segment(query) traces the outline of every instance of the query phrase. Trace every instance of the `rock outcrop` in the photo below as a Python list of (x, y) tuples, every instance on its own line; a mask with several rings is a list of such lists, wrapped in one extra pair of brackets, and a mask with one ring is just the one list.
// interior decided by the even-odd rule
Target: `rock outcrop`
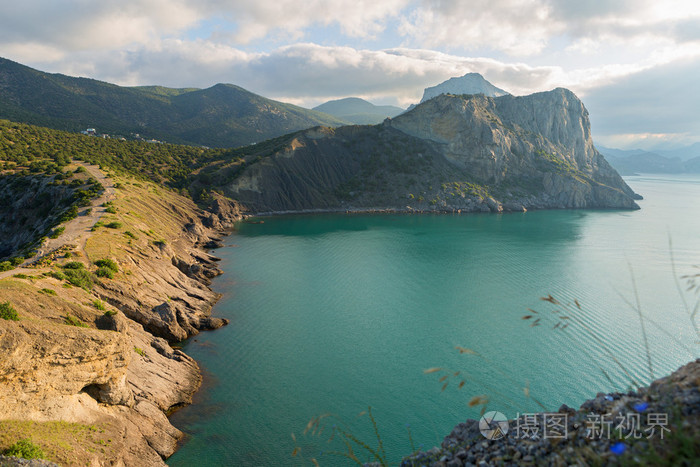
[(478, 73), (468, 73), (463, 76), (451, 78), (435, 86), (425, 88), (423, 96), (420, 102), (422, 103), (427, 101), (442, 94), (453, 94), (457, 95), (468, 94), (482, 94), (488, 97), (497, 97), (509, 95), (508, 92), (493, 85), (485, 79)]
[(132, 348), (126, 334), (62, 325), (46, 325), (23, 320), (17, 323), (0, 320), (0, 352), (4, 355), (0, 362), (0, 383), (3, 387), (0, 408), (0, 419), (14, 418), (22, 406), (36, 414), (28, 414), (29, 419), (40, 418), (45, 411), (53, 409), (43, 404), (48, 398), (70, 396), (84, 392), (99, 402), (112, 405), (133, 406), (133, 395), (126, 383), (128, 366), (131, 360)]
[(569, 90), (558, 89), (523, 97), (506, 95), (501, 97), (440, 95), (395, 118), (375, 126), (312, 129), (292, 135), (247, 165), (224, 188), (227, 194), (238, 200), (253, 212), (386, 209), (410, 211), (488, 211), (495, 212), (544, 208), (604, 208), (637, 209), (635, 194), (595, 148), (591, 136), (588, 114), (582, 102)]
[[(700, 435), (700, 358), (682, 367), (669, 376), (656, 380), (647, 387), (625, 393), (598, 394), (595, 398), (585, 401), (577, 411), (564, 405), (557, 411), (545, 414), (550, 418), (562, 421), (555, 437), (543, 437), (543, 413), (528, 414), (507, 422), (508, 428), (503, 435), (488, 440), (482, 435), (480, 421), (471, 419), (457, 425), (439, 446), (428, 451), (414, 453), (402, 460), (401, 467), (436, 466), (460, 467), (465, 466), (537, 465), (691, 465), (700, 452), (697, 441)], [(604, 425), (612, 423), (612, 430), (606, 430)], [(661, 431), (666, 430), (666, 439)]]

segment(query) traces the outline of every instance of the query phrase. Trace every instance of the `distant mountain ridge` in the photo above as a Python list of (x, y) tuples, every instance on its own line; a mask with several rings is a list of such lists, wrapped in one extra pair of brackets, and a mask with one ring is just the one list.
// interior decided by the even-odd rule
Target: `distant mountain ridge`
[(499, 88), (490, 83), (478, 73), (468, 73), (463, 76), (451, 78), (435, 86), (425, 88), (423, 96), (420, 102), (422, 103), (441, 94), (453, 94), (457, 95), (468, 94), (482, 94), (488, 97), (499, 97), (511, 94)]
[(336, 100), (332, 100), (313, 108), (313, 110), (331, 115), (345, 121), (355, 124), (375, 124), (380, 123), (387, 117), (391, 118), (401, 113), (405, 110), (397, 106), (385, 105), (379, 106), (359, 98), (351, 97)]
[[(630, 175), (641, 173), (673, 174), (688, 173), (700, 173), (700, 142), (693, 145), (674, 150), (655, 151), (633, 150), (622, 150), (604, 147), (600, 147), (601, 152), (612, 166), (623, 175)], [(683, 155), (685, 159), (674, 155)]]
[(96, 128), (100, 133), (129, 135), (134, 132), (169, 142), (224, 147), (234, 147), (262, 141), (291, 132), (320, 125), (338, 126), (347, 123), (329, 115), (268, 99), (231, 84), (218, 84), (207, 89), (175, 89), (159, 86), (123, 87), (92, 79), (45, 73), (0, 57), (0, 118), (74, 132), (90, 127)]

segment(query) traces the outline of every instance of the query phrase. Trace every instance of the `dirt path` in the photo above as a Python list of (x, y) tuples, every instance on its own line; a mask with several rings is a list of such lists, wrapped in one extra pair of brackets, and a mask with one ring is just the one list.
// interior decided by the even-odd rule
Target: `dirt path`
[[(83, 253), (87, 239), (91, 236), (91, 227), (104, 215), (106, 208), (101, 205), (116, 198), (114, 185), (112, 180), (106, 177), (97, 165), (91, 165), (78, 161), (73, 161), (74, 164), (85, 168), (89, 174), (100, 182), (104, 188), (102, 195), (92, 201), (91, 205), (80, 209), (78, 217), (62, 224), (65, 228), (64, 232), (55, 239), (47, 239), (40, 247), (36, 256), (26, 261), (18, 268), (10, 271), (0, 272), (0, 279), (20, 273), (33, 274), (40, 272), (43, 268), (27, 268), (28, 265), (59, 248), (64, 245), (71, 244), (76, 245), (77, 249)], [(90, 214), (85, 214), (88, 208), (92, 208)]]

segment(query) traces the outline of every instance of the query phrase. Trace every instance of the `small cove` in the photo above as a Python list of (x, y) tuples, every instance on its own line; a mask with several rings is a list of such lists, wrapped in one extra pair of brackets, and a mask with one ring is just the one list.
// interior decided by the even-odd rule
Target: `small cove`
[[(601, 337), (637, 379), (649, 380), (637, 316), (627, 302), (634, 301), (633, 275), (643, 312), (660, 326), (647, 326), (656, 377), (666, 374), (692, 358), (693, 337), (672, 273), (668, 242), (671, 237), (677, 274), (693, 273), (700, 256), (700, 176), (634, 176), (626, 181), (644, 197), (641, 211), (545, 211), (499, 215), (323, 215), (265, 218), (265, 224), (243, 224), (225, 243), (236, 246), (217, 250), (226, 274), (214, 281), (214, 288), (224, 296), (214, 309), (215, 315), (231, 319), (230, 326), (192, 338), (183, 349), (201, 365), (206, 380), (193, 405), (176, 413), (171, 421), (190, 435), (180, 450), (168, 461), (168, 465), (297, 465), (291, 433), (295, 433), (305, 458), (316, 457), (322, 465), (344, 465), (342, 458), (319, 454), (328, 450), (327, 437), (301, 436), (309, 418), (330, 411), (364, 440), (374, 442), (369, 419), (356, 415), (371, 405), (391, 460), (411, 452), (408, 424), (416, 447), (437, 445), (456, 423), (478, 416), (478, 409), (466, 405), (473, 395), (489, 394), (491, 408), (509, 416), (540, 409), (522, 393), (523, 385), (552, 411), (564, 403), (574, 407), (597, 392), (626, 388), (625, 377), (595, 341), (584, 335), (564, 335), (545, 324), (533, 328), (521, 318), (530, 307), (549, 317), (552, 307), (538, 298), (550, 294), (564, 302), (580, 301), (585, 312), (584, 322)], [(424, 374), (425, 368), (442, 367), (461, 374), (440, 383), (442, 373)], [(487, 358), (458, 353), (456, 346), (474, 349)], [(607, 371), (619, 387), (610, 388), (599, 367)]]

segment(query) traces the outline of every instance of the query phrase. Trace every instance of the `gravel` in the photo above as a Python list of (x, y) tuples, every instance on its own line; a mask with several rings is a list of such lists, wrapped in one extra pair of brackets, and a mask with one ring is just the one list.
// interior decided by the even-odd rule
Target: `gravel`
[[(556, 413), (523, 414), (517, 419), (508, 421), (508, 432), (499, 439), (487, 440), (481, 433), (478, 420), (469, 419), (455, 427), (439, 446), (425, 452), (418, 452), (404, 458), (401, 467), (418, 466), (444, 467), (511, 465), (544, 465), (559, 466), (599, 464), (615, 465), (621, 462), (643, 464), (651, 446), (666, 459), (673, 459), (675, 454), (669, 451), (674, 449), (668, 438), (681, 434), (693, 444), (696, 451), (700, 451), (700, 359), (686, 365), (667, 377), (655, 381), (648, 387), (626, 393), (597, 394), (595, 398), (585, 401), (578, 410), (563, 405)], [(543, 436), (546, 428), (548, 436)], [(663, 430), (664, 440), (660, 437)]]

